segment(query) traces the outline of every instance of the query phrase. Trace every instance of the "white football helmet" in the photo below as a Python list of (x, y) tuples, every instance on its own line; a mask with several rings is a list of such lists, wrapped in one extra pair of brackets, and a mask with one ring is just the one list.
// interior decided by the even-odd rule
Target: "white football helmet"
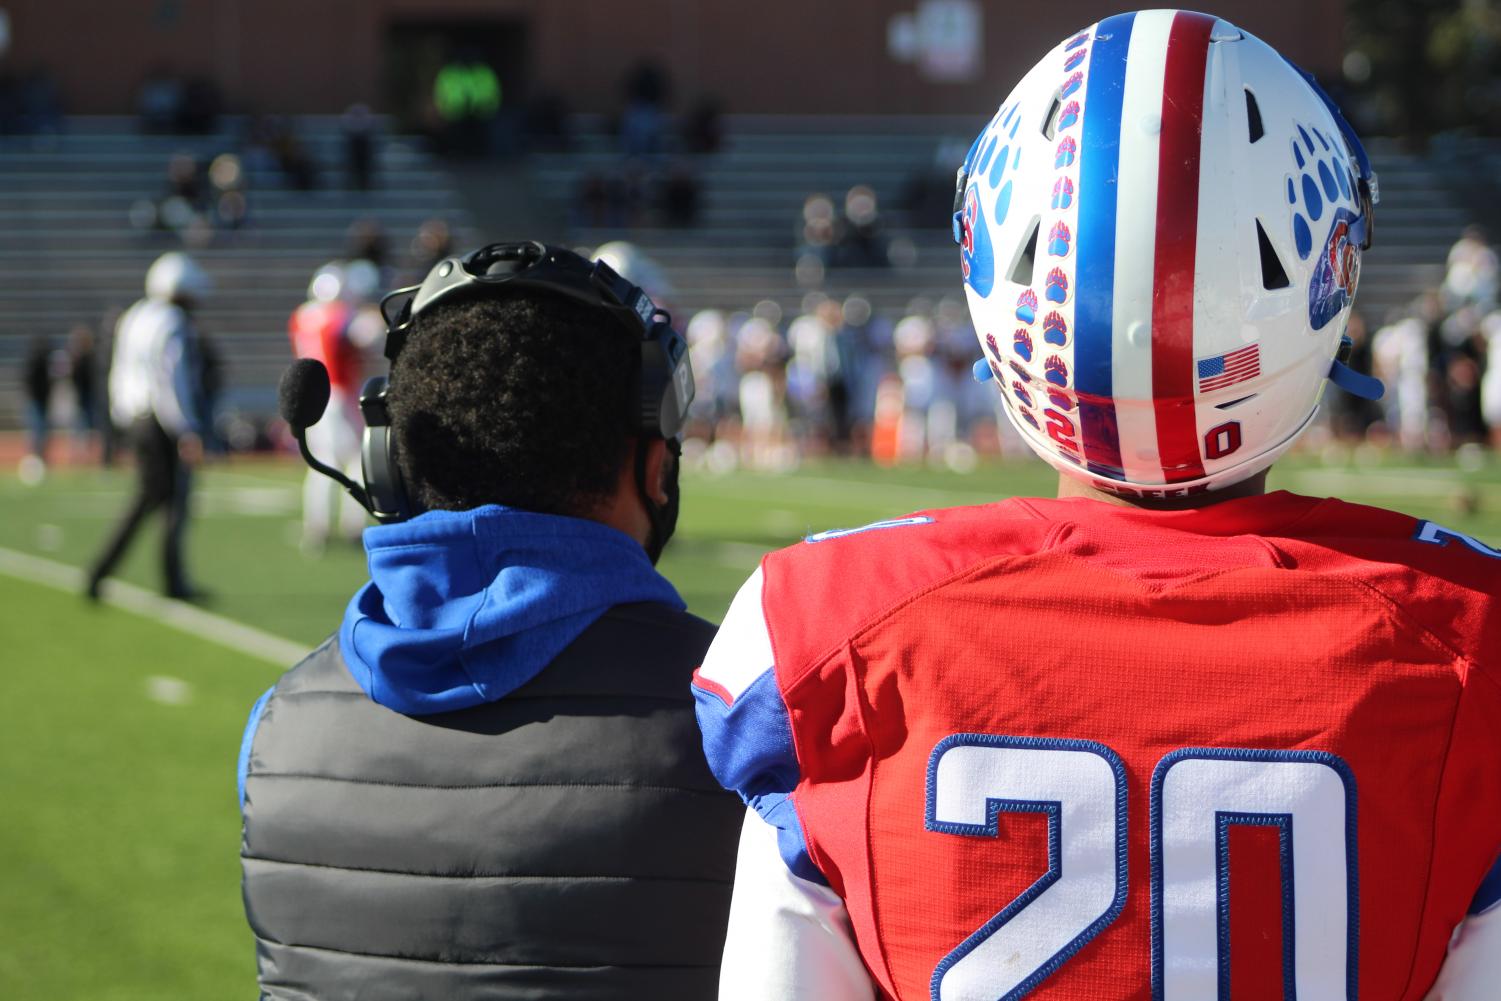
[(159, 256), (148, 269), (145, 281), (145, 290), (148, 298), (165, 302), (184, 299), (202, 301), (213, 291), (213, 280), (189, 255), (173, 251)]
[(1229, 486), (1266, 468), (1311, 424), (1327, 378), (1359, 395), (1380, 396), (1380, 382), (1344, 368), (1344, 335), (1377, 198), (1376, 180), (1359, 140), (1318, 86), (1269, 46), (1222, 19), (1186, 11), (1154, 10), (1112, 16), (1060, 43), (1022, 79), (972, 146), (959, 173), (954, 222), (969, 306), (987, 363), (1013, 423), (1031, 447), (1054, 467), (1103, 489), (1131, 496), (1176, 496)]
[(323, 303), (334, 302), (341, 297), (345, 283), (345, 272), (342, 262), (333, 261), (318, 267), (308, 285), (307, 296), (309, 301)]

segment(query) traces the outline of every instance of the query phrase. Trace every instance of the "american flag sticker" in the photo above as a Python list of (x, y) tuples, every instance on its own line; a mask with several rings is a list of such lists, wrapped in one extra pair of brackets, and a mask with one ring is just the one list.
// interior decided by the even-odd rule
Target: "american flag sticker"
[(1207, 393), (1240, 383), (1260, 375), (1259, 354), (1259, 344), (1252, 344), (1220, 356), (1196, 360), (1196, 366), (1200, 393)]

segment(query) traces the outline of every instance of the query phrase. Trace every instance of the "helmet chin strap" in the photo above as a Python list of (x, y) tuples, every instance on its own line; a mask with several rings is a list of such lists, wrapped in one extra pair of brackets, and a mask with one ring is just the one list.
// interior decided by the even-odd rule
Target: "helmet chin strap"
[(1381, 399), (1384, 393), (1384, 385), (1380, 379), (1359, 372), (1348, 366), (1347, 362), (1353, 348), (1353, 340), (1346, 334), (1342, 339), (1336, 358), (1332, 361), (1328, 379), (1344, 391), (1358, 397), (1373, 401)]

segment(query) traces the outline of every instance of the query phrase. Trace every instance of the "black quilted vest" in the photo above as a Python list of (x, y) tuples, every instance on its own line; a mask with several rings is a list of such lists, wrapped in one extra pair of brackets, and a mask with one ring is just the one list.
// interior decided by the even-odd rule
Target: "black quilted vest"
[(245, 907), (256, 937), (262, 998), (379, 1001), (417, 998), (623, 1001), (715, 998), (743, 806), (714, 782), (703, 759), (688, 683), (714, 632), (709, 623), (663, 606), (637, 603), (611, 609), (530, 682), (498, 702), (433, 716), (407, 717), (376, 704), (354, 683), (332, 639), (278, 681), (254, 737), (247, 778), (242, 855)]

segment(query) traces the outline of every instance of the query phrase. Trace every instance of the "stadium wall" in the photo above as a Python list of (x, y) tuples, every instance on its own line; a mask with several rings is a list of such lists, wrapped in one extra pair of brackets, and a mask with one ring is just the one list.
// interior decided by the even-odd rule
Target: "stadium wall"
[[(922, 0), (757, 0), (750, 4), (708, 0), (154, 0), (0, 0), (11, 16), (11, 45), (0, 66), (17, 75), (44, 68), (60, 85), (65, 110), (74, 113), (131, 112), (136, 88), (153, 68), (214, 80), (231, 111), (300, 113), (337, 111), (358, 100), (391, 111), (391, 61), (404, 24), (451, 25), (458, 37), (477, 24), (499, 25), (514, 40), (501, 75), (513, 104), (527, 96), (557, 94), (572, 111), (617, 111), (623, 77), (639, 61), (650, 58), (668, 69), (678, 108), (709, 95), (740, 113), (990, 113), (1009, 84), (1060, 37), (1126, 4), (1059, 0), (1043, 5), (981, 1), (984, 40), (979, 75), (964, 83), (933, 82), (889, 53), (888, 33), (893, 16), (910, 13)], [(1342, 54), (1344, 12), (1339, 0), (1223, 0), (1214, 11), (1264, 38), (1319, 75), (1337, 74)]]

